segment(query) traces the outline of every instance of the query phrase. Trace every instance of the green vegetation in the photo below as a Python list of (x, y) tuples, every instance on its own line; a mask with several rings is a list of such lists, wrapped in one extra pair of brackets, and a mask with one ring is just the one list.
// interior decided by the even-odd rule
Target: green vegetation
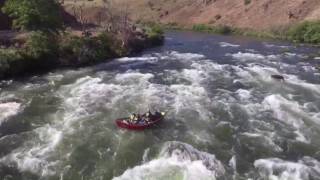
[(199, 25), (194, 25), (192, 28), (193, 31), (203, 32), (219, 34), (228, 35), (232, 34), (233, 35), (249, 36), (261, 38), (273, 38), (271, 39), (279, 38), (279, 36), (275, 33), (263, 31), (255, 31), (247, 29), (243, 29), (235, 28), (227, 26), (211, 26), (203, 24), (197, 24)]
[(251, 0), (244, 0), (244, 4), (247, 5), (249, 5), (251, 2)]
[(225, 35), (233, 33), (233, 29), (231, 27), (227, 26), (211, 26), (203, 24), (198, 24), (196, 25), (195, 25), (191, 28), (195, 31), (202, 32), (214, 33), (219, 34), (223, 34)]
[(102, 33), (95, 37), (80, 37), (67, 34), (62, 37), (59, 45), (60, 49), (59, 50), (60, 61), (59, 63), (64, 66), (81, 66), (95, 63), (101, 61), (103, 61), (109, 58), (116, 57), (120, 56), (122, 51), (119, 40), (112, 38), (112, 36), (106, 33)]
[(54, 34), (47, 33), (40, 31), (35, 31), (34, 33), (33, 31), (27, 40), (25, 44), (25, 54), (30, 57), (36, 59), (44, 59), (57, 56), (58, 50), (58, 45), (57, 38)]
[(178, 25), (180, 24), (172, 22), (170, 23), (165, 24), (161, 27), (164, 29), (173, 30), (181, 30), (185, 28), (182, 27)]
[(315, 21), (313, 22), (307, 21), (292, 27), (293, 28), (290, 28), (287, 34), (288, 39), (298, 43), (310, 43), (319, 44), (320, 42), (320, 21)]
[(36, 32), (32, 32), (25, 43), (23, 48), (14, 48), (0, 49), (0, 78), (3, 77), (19, 75), (25, 74), (33, 72), (40, 72), (57, 66), (59, 62), (57, 61), (58, 55), (58, 43), (55, 35), (49, 34), (42, 32), (38, 31)]
[[(62, 18), (60, 14), (60, 3), (56, 0), (7, 0), (2, 10), (13, 19), (13, 28), (29, 32), (27, 38), (17, 46), (10, 45), (4, 49), (0, 49), (0, 78), (39, 72), (46, 71), (57, 67), (66, 66), (82, 66), (104, 61), (108, 59), (131, 54), (152, 46), (162, 44), (164, 39), (162, 27), (158, 25), (154, 24), (146, 26), (136, 29), (130, 22), (115, 21), (112, 27), (119, 28), (112, 31), (102, 30), (99, 32), (94, 32), (94, 35), (85, 28), (85, 21), (81, 21), (82, 31), (82, 36), (71, 30), (68, 34), (64, 31)], [(80, 19), (86, 17), (82, 17), (82, 9), (79, 8)], [(121, 13), (119, 17), (121, 20)]]
[(0, 49), (0, 77), (8, 76), (9, 75), (14, 74), (21, 71), (22, 61), (21, 61), (23, 58), (20, 54), (16, 49)]
[(162, 44), (164, 39), (164, 33), (163, 28), (159, 25), (157, 24), (153, 24), (155, 25), (152, 25), (148, 27), (146, 27), (146, 33), (149, 40), (151, 44), (158, 45)]
[(234, 28), (232, 32), (233, 34), (242, 36), (255, 37), (259, 38), (276, 39), (283, 39), (278, 34), (274, 32), (264, 31), (256, 31), (248, 29), (244, 29)]
[(88, 65), (104, 61), (108, 59), (122, 56), (141, 51), (145, 48), (156, 45), (158, 45), (163, 42), (163, 33), (159, 27), (153, 27), (151, 28), (147, 28), (146, 39), (134, 38), (130, 40), (128, 47), (122, 46), (122, 42), (120, 38), (109, 33), (103, 32), (95, 36), (77, 36), (66, 33), (62, 34), (49, 33), (40, 31), (33, 32), (28, 38), (23, 48), (17, 49), (19, 48), (0, 49), (0, 78), (38, 72), (46, 71), (58, 67), (65, 66), (69, 66), (71, 67)]
[(62, 28), (62, 18), (60, 15), (60, 6), (56, 0), (7, 0), (3, 8), (2, 7), (3, 12), (13, 18), (13, 28), (24, 30), (33, 30), (52, 31), (56, 31)]
[(198, 24), (193, 26), (191, 30), (202, 32), (214, 33), (219, 34), (229, 34), (255, 37), (262, 38), (276, 39), (289, 40), (297, 43), (301, 43), (320, 44), (320, 21), (310, 22), (309, 21), (290, 27), (284, 27), (280, 29), (272, 31), (256, 31), (248, 29), (244, 29), (234, 28), (227, 26), (211, 26), (204, 24)]

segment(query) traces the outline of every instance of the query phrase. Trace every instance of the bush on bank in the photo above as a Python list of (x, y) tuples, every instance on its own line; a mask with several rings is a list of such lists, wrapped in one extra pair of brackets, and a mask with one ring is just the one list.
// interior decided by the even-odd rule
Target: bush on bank
[(226, 26), (212, 26), (204, 24), (197, 24), (192, 27), (192, 30), (202, 32), (214, 33), (219, 34), (231, 34), (249, 36), (257, 37), (262, 38), (281, 39), (285, 39), (298, 43), (304, 43), (319, 44), (320, 42), (320, 21), (308, 21), (289, 27), (284, 28), (286, 29), (281, 29), (274, 31), (256, 31), (248, 29), (242, 29)]
[(204, 32), (220, 34), (225, 34), (223, 35), (232, 34), (234, 30), (234, 29), (230, 28), (232, 27), (226, 26), (211, 26), (203, 24), (197, 24), (192, 27), (192, 30), (200, 32)]
[(146, 28), (145, 32), (143, 37), (139, 36), (133, 34), (129, 41), (127, 46), (123, 46), (121, 39), (117, 35), (104, 32), (102, 32), (95, 36), (78, 36), (67, 33), (59, 34), (41, 31), (35, 31), (31, 33), (23, 47), (19, 49), (15, 48), (0, 49), (0, 78), (21, 75), (31, 73), (44, 72), (54, 68), (63, 66), (76, 67), (88, 65), (104, 61), (108, 59), (127, 55), (138, 52), (146, 48), (162, 44), (163, 42), (163, 32), (161, 28), (155, 26)]
[(6, 77), (26, 74), (32, 72), (40, 72), (49, 69), (58, 65), (58, 61), (56, 60), (58, 56), (58, 45), (56, 40), (54, 36), (49, 35), (43, 32), (33, 32), (29, 37), (23, 47), (24, 48), (12, 48), (0, 49), (0, 78)]
[(152, 44), (157, 45), (161, 45), (163, 43), (164, 37), (164, 33), (163, 29), (160, 25), (156, 24), (146, 28), (146, 33), (149, 40)]
[(308, 43), (319, 44), (320, 42), (320, 21), (307, 21), (302, 23), (301, 23), (290, 28), (289, 29), (287, 35), (288, 39), (298, 43)]
[(24, 62), (22, 60), (23, 58), (19, 52), (15, 49), (0, 49), (0, 77), (3, 77), (11, 75), (21, 71)]
[(72, 66), (74, 67), (88, 65), (114, 57), (117, 57), (117, 50), (114, 44), (118, 44), (106, 34), (103, 33), (95, 37), (80, 37), (67, 34), (60, 36), (53, 34), (41, 32), (33, 32), (29, 37), (23, 48), (19, 49), (15, 48), (7, 49), (0, 49), (0, 78), (44, 71), (55, 68), (59, 66)]
[(59, 60), (59, 64), (63, 66), (82, 66), (91, 64), (111, 58), (117, 56), (116, 50), (113, 44), (117, 44), (116, 40), (106, 33), (102, 33), (95, 37), (80, 37), (68, 34), (63, 35), (65, 36), (60, 37), (61, 41), (59, 43), (59, 58), (56, 58)]
[(2, 9), (3, 12), (13, 19), (13, 28), (17, 29), (26, 30), (32, 30), (53, 31), (57, 31), (63, 28), (63, 23), (62, 17), (60, 13), (60, 6), (58, 0), (6, 0), (6, 1)]

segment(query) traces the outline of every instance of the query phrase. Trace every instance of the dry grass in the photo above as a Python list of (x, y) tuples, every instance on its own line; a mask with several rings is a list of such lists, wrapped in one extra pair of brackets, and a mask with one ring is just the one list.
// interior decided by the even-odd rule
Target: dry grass
[[(131, 19), (145, 21), (155, 21), (165, 23), (175, 23), (181, 26), (191, 26), (197, 24), (226, 25), (239, 28), (247, 28), (257, 30), (269, 30), (275, 27), (279, 27), (287, 25), (291, 25), (309, 19), (320, 19), (320, 0), (289, 0), (281, 0), (273, 1), (267, 0), (251, 1), (250, 5), (245, 5), (243, 1), (237, 0), (216, 0), (206, 4), (203, 0), (110, 0), (113, 8), (124, 9), (129, 9)], [(88, 13), (94, 13), (94, 9), (99, 9), (103, 4), (103, 0), (94, 0), (90, 1), (86, 0), (65, 0), (65, 6), (70, 6), (83, 4), (88, 9)], [(220, 18), (216, 18), (218, 15)]]

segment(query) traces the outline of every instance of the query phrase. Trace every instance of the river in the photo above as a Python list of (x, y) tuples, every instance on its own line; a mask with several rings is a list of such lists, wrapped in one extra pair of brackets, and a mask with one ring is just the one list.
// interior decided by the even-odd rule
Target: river
[[(0, 179), (7, 180), (139, 180), (210, 180), (220, 179), (277, 180), (320, 180), (320, 74), (313, 65), (314, 57), (307, 56), (319, 50), (308, 46), (297, 47), (290, 43), (258, 40), (249, 38), (215, 35), (187, 32), (167, 32), (164, 46), (146, 51), (136, 56), (116, 59), (112, 61), (85, 68), (58, 70), (46, 74), (13, 80), (0, 81)], [(164, 121), (151, 129), (139, 132), (120, 129), (116, 127), (114, 120), (120, 117), (126, 117), (132, 112), (145, 112), (148, 108), (167, 111), (168, 115)], [(282, 74), (285, 78), (284, 82), (271, 79), (272, 74)]]

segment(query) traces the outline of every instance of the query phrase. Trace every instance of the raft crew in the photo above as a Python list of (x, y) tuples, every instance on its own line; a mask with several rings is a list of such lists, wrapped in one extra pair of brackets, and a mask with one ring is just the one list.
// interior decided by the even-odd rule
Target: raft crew
[(153, 115), (150, 110), (148, 112), (142, 115), (138, 114), (132, 113), (129, 118), (129, 122), (134, 124), (143, 123), (148, 123), (152, 122), (152, 118), (154, 117), (163, 116), (165, 115), (165, 112), (162, 112), (156, 111)]

